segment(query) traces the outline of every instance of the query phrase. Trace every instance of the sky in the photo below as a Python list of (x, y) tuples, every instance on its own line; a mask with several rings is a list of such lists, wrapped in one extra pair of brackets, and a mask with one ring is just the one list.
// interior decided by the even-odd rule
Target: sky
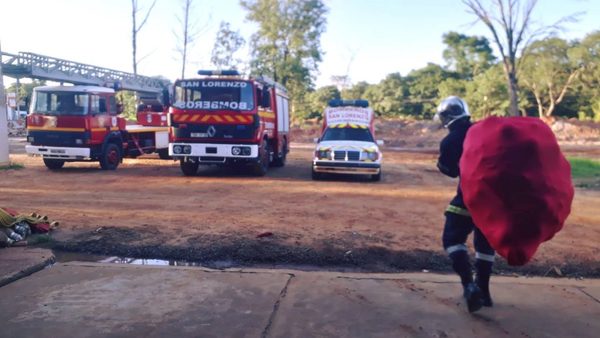
[[(464, 34), (490, 37), (487, 29), (468, 13), (460, 0), (323, 0), (328, 8), (326, 32), (322, 35), (321, 44), (324, 54), (316, 81), (317, 86), (330, 85), (332, 75), (349, 75), (352, 82), (364, 81), (377, 83), (391, 73), (407, 74), (412, 70), (426, 66), (428, 62), (444, 65), (442, 35), (449, 31), (457, 31)], [(0, 0), (0, 40), (2, 51), (10, 53), (30, 52), (123, 71), (132, 72), (131, 21), (131, 0)], [(152, 76), (161, 75), (173, 80), (181, 77), (181, 57), (176, 51), (182, 27), (176, 18), (182, 16), (182, 0), (158, 0), (146, 24), (138, 34), (138, 57), (143, 58), (138, 65), (138, 74)], [(189, 53), (186, 77), (194, 77), (198, 69), (212, 69), (210, 57), (219, 23), (226, 20), (248, 40), (258, 27), (245, 19), (246, 13), (240, 6), (238, 0), (194, 0), (193, 20), (199, 33)], [(600, 29), (600, 0), (539, 0), (534, 15), (535, 24), (552, 24), (565, 15), (582, 12), (578, 22), (565, 25), (568, 30), (558, 36), (568, 39), (581, 39), (588, 33)], [(151, 5), (152, 0), (139, 0), (140, 18)], [(247, 56), (247, 48), (239, 53), (241, 57)], [(12, 83), (13, 79), (5, 79), (5, 85)]]

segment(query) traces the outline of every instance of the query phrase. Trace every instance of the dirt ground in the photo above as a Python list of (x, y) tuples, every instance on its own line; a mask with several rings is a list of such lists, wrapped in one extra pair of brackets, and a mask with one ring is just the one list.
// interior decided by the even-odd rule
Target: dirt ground
[[(383, 181), (375, 183), (360, 179), (332, 178), (322, 181), (311, 181), (310, 164), (313, 144), (294, 143), (285, 168), (271, 168), (267, 176), (258, 178), (209, 166), (196, 177), (183, 177), (177, 162), (155, 158), (128, 159), (115, 171), (101, 171), (97, 163), (67, 163), (61, 171), (47, 171), (40, 158), (27, 157), (24, 153), (24, 138), (11, 138), (11, 161), (24, 165), (25, 169), (0, 171), (0, 205), (24, 212), (38, 212), (60, 221), (60, 228), (54, 232), (52, 246), (62, 250), (144, 258), (181, 259), (205, 262), (232, 261), (241, 264), (305, 265), (368, 271), (448, 271), (449, 265), (441, 246), (441, 235), (444, 218), (442, 212), (455, 191), (457, 182), (438, 173), (435, 165), (437, 149), (415, 144), (404, 144), (406, 148), (384, 147)], [(597, 210), (600, 202), (600, 188), (577, 188), (572, 213), (562, 231), (552, 240), (542, 245), (532, 262), (524, 267), (512, 268), (499, 259), (496, 271), (507, 273), (600, 277), (600, 214)], [(564, 146), (565, 154), (600, 158), (598, 146)]]

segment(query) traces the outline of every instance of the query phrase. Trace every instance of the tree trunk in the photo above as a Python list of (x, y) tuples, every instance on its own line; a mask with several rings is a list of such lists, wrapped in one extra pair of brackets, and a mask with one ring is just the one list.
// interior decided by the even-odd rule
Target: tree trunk
[(509, 98), (510, 102), (509, 111), (511, 116), (521, 116), (518, 102), (518, 85), (516, 76), (514, 71), (508, 74), (508, 80)]

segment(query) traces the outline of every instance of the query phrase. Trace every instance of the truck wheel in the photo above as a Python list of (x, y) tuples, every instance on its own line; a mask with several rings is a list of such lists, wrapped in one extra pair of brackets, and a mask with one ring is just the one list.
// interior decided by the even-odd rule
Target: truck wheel
[(371, 175), (370, 180), (374, 182), (380, 181), (382, 177), (382, 171), (381, 168), (378, 174)]
[(198, 162), (192, 162), (185, 159), (181, 159), (180, 162), (180, 166), (182, 173), (186, 176), (192, 176), (196, 175), (198, 170), (199, 164)]
[(46, 167), (51, 170), (56, 170), (61, 169), (64, 165), (65, 161), (63, 160), (50, 159), (44, 158), (43, 161)]
[(168, 148), (163, 148), (165, 149), (160, 149), (157, 151), (160, 159), (168, 160), (173, 158), (170, 156), (169, 157)]
[(274, 160), (272, 164), (273, 167), (281, 167), (285, 166), (287, 154), (287, 142), (285, 139), (283, 142), (282, 148), (282, 152), (281, 156), (277, 156)]
[(108, 143), (105, 148), (101, 155), (100, 160), (100, 165), (103, 170), (115, 170), (119, 165), (121, 161), (121, 151), (118, 146), (114, 143)]
[(258, 176), (263, 176), (267, 173), (269, 165), (269, 156), (270, 158), (268, 144), (266, 139), (263, 139), (263, 141), (260, 149), (259, 150), (259, 157), (258, 162), (254, 164), (253, 170), (255, 175)]

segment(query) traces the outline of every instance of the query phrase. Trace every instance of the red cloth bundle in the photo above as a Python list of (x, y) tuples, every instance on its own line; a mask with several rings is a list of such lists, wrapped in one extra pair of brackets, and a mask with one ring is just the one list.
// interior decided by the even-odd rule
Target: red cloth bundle
[(551, 239), (562, 227), (571, 210), (574, 191), (571, 179), (571, 170), (570, 165), (561, 152), (554, 134), (546, 124), (537, 118), (515, 117), (504, 118), (490, 117), (470, 127), (465, 140), (463, 154), (460, 161), (461, 183), (465, 204), (470, 212), (474, 222), (494, 249), (512, 265), (524, 265), (530, 260), (541, 243)]

